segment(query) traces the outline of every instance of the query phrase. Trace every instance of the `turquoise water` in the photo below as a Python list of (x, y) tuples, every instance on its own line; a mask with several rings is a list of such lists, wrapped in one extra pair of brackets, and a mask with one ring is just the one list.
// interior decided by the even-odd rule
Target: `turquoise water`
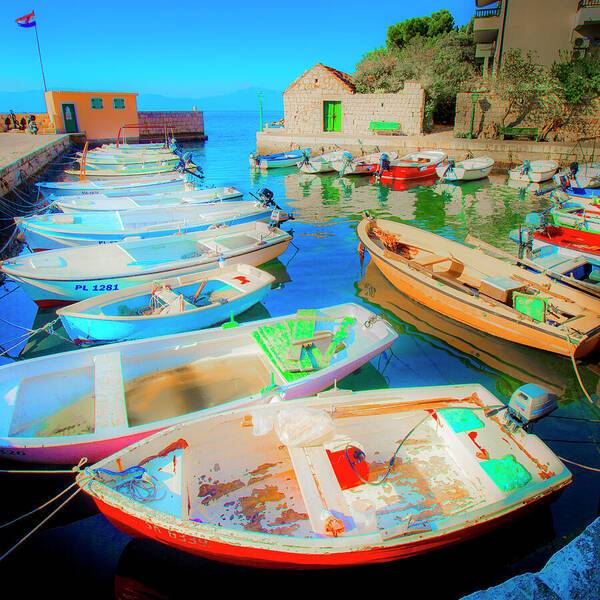
[[(297, 219), (284, 227), (293, 229), (295, 246), (268, 268), (280, 282), (261, 307), (246, 313), (245, 319), (286, 314), (301, 308), (325, 306), (350, 301), (358, 302), (385, 316), (400, 334), (392, 352), (340, 383), (340, 387), (355, 389), (479, 382), (506, 401), (519, 385), (533, 380), (559, 394), (561, 407), (553, 416), (535, 425), (534, 430), (560, 457), (600, 467), (598, 423), (584, 421), (599, 418), (584, 399), (569, 360), (500, 341), (445, 319), (410, 300), (391, 286), (368, 260), (361, 266), (357, 250), (356, 225), (365, 210), (384, 217), (396, 218), (461, 241), (468, 233), (509, 250), (513, 250), (506, 234), (521, 223), (527, 213), (545, 206), (547, 198), (533, 196), (529, 190), (508, 188), (503, 175), (461, 186), (444, 185), (431, 181), (409, 189), (371, 184), (366, 178), (342, 179), (328, 175), (302, 175), (292, 168), (252, 174), (246, 158), (254, 146), (257, 117), (249, 113), (206, 113), (208, 143), (192, 147), (195, 161), (205, 169), (207, 185), (233, 185), (245, 193), (264, 187), (272, 189), (279, 205), (293, 212)], [(445, 552), (395, 564), (334, 573), (302, 574), (304, 584), (313, 585), (352, 583), (366, 578), (384, 591), (391, 582), (429, 592), (437, 598), (455, 597), (499, 582), (518, 573), (539, 569), (552, 553), (576, 535), (598, 514), (600, 491), (598, 475), (573, 466), (574, 481), (559, 498), (496, 533)], [(83, 586), (107, 598), (110, 590), (138, 584), (150, 591), (140, 597), (165, 597), (188, 586), (200, 590), (202, 575), (220, 577), (230, 575), (287, 585), (297, 577), (252, 572), (194, 559), (146, 541), (132, 540), (115, 532), (94, 510), (87, 498), (79, 497), (53, 522), (56, 527), (34, 538), (11, 559), (12, 564), (36, 563), (55, 576), (45, 581), (44, 589), (70, 596)], [(0, 522), (35, 506), (66, 484), (45, 476), (33, 483), (18, 479), (5, 508), (0, 508)], [(57, 336), (39, 337), (27, 345), (22, 356), (29, 358), (74, 347)], [(17, 291), (0, 306), (1, 315), (26, 318), (33, 310), (30, 302)], [(598, 389), (597, 360), (580, 368), (584, 384), (591, 394)], [(14, 541), (25, 528), (15, 528), (3, 534), (3, 547)], [(37, 313), (34, 328), (56, 317), (51, 310)], [(273, 121), (280, 115), (267, 115)]]

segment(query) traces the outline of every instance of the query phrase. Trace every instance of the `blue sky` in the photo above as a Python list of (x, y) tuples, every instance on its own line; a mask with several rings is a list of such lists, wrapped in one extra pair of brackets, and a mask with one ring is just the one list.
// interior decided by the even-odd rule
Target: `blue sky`
[(42, 85), (33, 29), (21, 29), (13, 20), (35, 9), (48, 86), (55, 89), (134, 91), (176, 97), (198, 97), (222, 94), (249, 87), (282, 90), (300, 73), (318, 61), (352, 73), (356, 63), (365, 52), (383, 44), (388, 26), (403, 19), (449, 8), (459, 25), (468, 22), (474, 11), (474, 0), (440, 0), (414, 1), (402, 0), (380, 3), (351, 0), (335, 3), (330, 0), (263, 0), (259, 2), (236, 0), (216, 2), (153, 0), (108, 0), (65, 3), (61, 0), (29, 1), (14, 0), (4, 4), (0, 26), (1, 45), (12, 50), (3, 60), (0, 92), (41, 89)]

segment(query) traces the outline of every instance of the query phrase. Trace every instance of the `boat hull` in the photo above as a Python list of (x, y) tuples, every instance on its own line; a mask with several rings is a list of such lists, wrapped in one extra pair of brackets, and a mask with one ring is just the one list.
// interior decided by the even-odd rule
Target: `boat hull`
[[(147, 273), (128, 276), (112, 277), (71, 281), (57, 280), (38, 280), (11, 274), (11, 278), (19, 282), (31, 299), (41, 307), (50, 307), (63, 305), (93, 297), (106, 292), (119, 290), (142, 284), (146, 284), (166, 278), (185, 275), (213, 269), (218, 266), (218, 259), (216, 256), (212, 261), (201, 264), (195, 263), (176, 268), (165, 266), (163, 270), (158, 270)], [(247, 264), (254, 266), (259, 266), (277, 258), (287, 249), (290, 240), (286, 239), (278, 243), (258, 248), (253, 251), (225, 258), (224, 265)]]
[(147, 239), (205, 231), (217, 225), (237, 225), (259, 221), (268, 221), (272, 213), (270, 209), (240, 217), (225, 219), (221, 221), (209, 222), (198, 222), (194, 225), (172, 227), (134, 232), (121, 232), (92, 234), (84, 232), (80, 233), (54, 232), (38, 228), (30, 224), (19, 223), (19, 229), (23, 232), (26, 243), (35, 252), (90, 245), (113, 243), (124, 241), (128, 238)]
[[(367, 549), (359, 549), (341, 552), (332, 549), (328, 552), (303, 553), (286, 551), (284, 546), (265, 544), (262, 548), (231, 544), (201, 537), (195, 537), (182, 532), (176, 527), (165, 527), (151, 520), (145, 520), (126, 512), (116, 503), (108, 502), (94, 494), (93, 499), (100, 512), (117, 528), (130, 536), (151, 539), (180, 551), (201, 557), (225, 563), (254, 568), (295, 570), (337, 568), (383, 563), (404, 559), (424, 554), (473, 539), (490, 532), (533, 510), (535, 505), (524, 503), (513, 510), (486, 520), (473, 523), (458, 530), (429, 539), (418, 540), (393, 546), (373, 546)], [(545, 498), (549, 499), (559, 493), (560, 488), (549, 493)], [(569, 483), (565, 482), (562, 487)]]
[(123, 196), (119, 197), (107, 196), (106, 194), (75, 196), (66, 198), (50, 196), (49, 200), (54, 202), (62, 212), (68, 213), (70, 212), (91, 211), (95, 212), (128, 210), (141, 208), (152, 209), (169, 208), (181, 206), (200, 205), (241, 199), (243, 194), (234, 188), (216, 188), (212, 189), (189, 191), (182, 191), (178, 193), (145, 195), (142, 199), (139, 195), (133, 197)]
[(447, 167), (443, 165), (437, 165), (436, 172), (437, 176), (447, 182), (470, 181), (482, 179), (488, 177), (494, 165), (485, 168), (477, 169), (466, 169), (461, 167), (457, 167), (450, 171), (448, 171)]
[(100, 193), (110, 196), (128, 196), (143, 195), (157, 192), (186, 190), (186, 186), (184, 180), (179, 176), (175, 176), (153, 181), (146, 181), (140, 180), (139, 183), (130, 182), (126, 184), (120, 183), (87, 181), (79, 182), (41, 182), (36, 184), (41, 194), (46, 197), (52, 194), (56, 196), (62, 196), (96, 194)]
[[(457, 300), (441, 291), (435, 284), (427, 285), (393, 267), (386, 260), (372, 254), (372, 258), (376, 265), (393, 286), (414, 300), (456, 321), (512, 342), (567, 356), (571, 356), (574, 347), (564, 337), (543, 332), (538, 328), (521, 321), (500, 317), (484, 310), (473, 304)], [(578, 345), (574, 352), (576, 357), (585, 356), (595, 349), (600, 342), (600, 329), (591, 338), (587, 338), (582, 344)]]
[(93, 316), (67, 314), (60, 315), (61, 321), (70, 338), (77, 343), (106, 343), (130, 340), (181, 333), (189, 331), (210, 328), (242, 313), (263, 300), (269, 291), (269, 286), (244, 296), (230, 303), (220, 304), (207, 310), (184, 312), (165, 318), (158, 318), (147, 320), (104, 317), (100, 319)]
[[(390, 347), (398, 335), (384, 320), (368, 325), (374, 314), (361, 306), (349, 304), (322, 310), (331, 315), (349, 314), (355, 318), (359, 328), (350, 353), (336, 362), (285, 384), (270, 395), (262, 390), (252, 395), (245, 395), (228, 401), (141, 425), (103, 428), (100, 432), (48, 437), (28, 437), (8, 436), (0, 437), (0, 455), (15, 461), (52, 464), (77, 464), (83, 455), (92, 463), (166, 428), (206, 415), (269, 402), (275, 394), (283, 401), (291, 400), (317, 394), (355, 371)], [(158, 352), (177, 352), (200, 346), (190, 360), (208, 354), (212, 356), (217, 347), (231, 342), (231, 336), (243, 339), (256, 327), (280, 321), (282, 316), (257, 322), (244, 323), (234, 329), (217, 328), (201, 331), (120, 343), (107, 348), (80, 349), (77, 353), (68, 352), (50, 357), (40, 357), (28, 361), (27, 374), (58, 372), (54, 361), (64, 360), (68, 369), (90, 367), (103, 352), (119, 352), (123, 361), (138, 372), (146, 360), (151, 363)], [(13, 387), (12, 378), (23, 378), (21, 365), (3, 366), (4, 371), (0, 375), (0, 383), (4, 395)], [(188, 364), (175, 362), (171, 365), (164, 365), (171, 360), (164, 355), (155, 372)], [(0, 410), (6, 415), (7, 406), (0, 401)], [(75, 379), (73, 385), (81, 385), (81, 380)], [(18, 374), (10, 373), (17, 368)]]
[(521, 173), (521, 169), (511, 169), (509, 172), (509, 178), (514, 181), (517, 181), (531, 183), (541, 183), (547, 181), (551, 179), (555, 173), (555, 170), (553, 170), (538, 172)]

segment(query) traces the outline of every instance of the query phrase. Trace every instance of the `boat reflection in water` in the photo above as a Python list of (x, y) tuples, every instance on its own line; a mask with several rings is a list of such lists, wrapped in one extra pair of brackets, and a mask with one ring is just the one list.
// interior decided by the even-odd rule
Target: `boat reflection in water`
[[(427, 307), (417, 303), (400, 292), (389, 283), (373, 262), (369, 262), (362, 279), (358, 284), (360, 297), (390, 312), (408, 326), (404, 332), (412, 336), (418, 335), (412, 328), (416, 329), (418, 333), (437, 338), (447, 345), (445, 350), (452, 353), (452, 349), (458, 350), (465, 355), (461, 360), (471, 357), (502, 374), (496, 381), (497, 392), (507, 398), (523, 383), (535, 383), (558, 395), (562, 403), (578, 399), (575, 377), (571, 364), (568, 360), (537, 350), (517, 345), (448, 319)], [(483, 366), (474, 361), (469, 361), (469, 368), (480, 371), (488, 371)], [(581, 368), (582, 376), (596, 380), (594, 375)], [(439, 347), (435, 340), (427, 339), (428, 343)]]

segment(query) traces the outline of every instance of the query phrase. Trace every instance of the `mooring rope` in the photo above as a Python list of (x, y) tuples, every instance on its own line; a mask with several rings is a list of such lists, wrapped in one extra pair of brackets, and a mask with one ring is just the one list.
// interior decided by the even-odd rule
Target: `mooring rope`
[(577, 379), (580, 387), (588, 401), (594, 406), (596, 406), (596, 404), (588, 392), (584, 384), (579, 371), (576, 361), (575, 357), (575, 353), (577, 346), (572, 342), (567, 329), (566, 336), (568, 341), (571, 347), (570, 357), (575, 373)]

